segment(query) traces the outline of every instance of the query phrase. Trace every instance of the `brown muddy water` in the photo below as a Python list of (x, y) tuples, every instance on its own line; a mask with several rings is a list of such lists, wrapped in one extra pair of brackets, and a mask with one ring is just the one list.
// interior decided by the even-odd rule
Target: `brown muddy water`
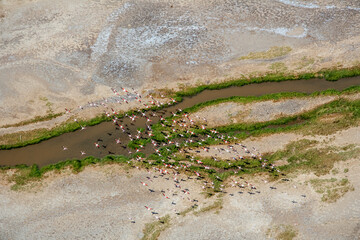
[[(14, 166), (20, 164), (25, 164), (29, 165), (36, 164), (40, 167), (51, 164), (70, 159), (80, 159), (87, 156), (102, 157), (112, 154), (129, 156), (129, 151), (135, 152), (127, 147), (129, 139), (128, 134), (135, 135), (138, 128), (146, 128), (146, 119), (140, 116), (134, 123), (128, 118), (121, 119), (119, 122), (126, 128), (126, 132), (124, 132), (111, 122), (104, 122), (98, 125), (86, 128), (86, 129), (64, 134), (60, 136), (41, 142), (37, 144), (15, 149), (0, 151), (0, 166)], [(187, 97), (180, 103), (157, 112), (157, 115), (161, 115), (165, 117), (170, 116), (171, 112), (176, 112), (178, 108), (183, 109), (205, 101), (234, 96), (260, 96), (266, 94), (285, 92), (297, 92), (310, 93), (330, 89), (343, 90), (349, 87), (360, 85), (360, 77), (354, 77), (352, 78), (346, 78), (333, 82), (328, 81), (321, 79), (315, 79), (277, 82), (254, 84), (238, 87), (234, 87), (218, 90), (206, 90), (195, 96), (191, 97)], [(147, 154), (155, 151), (151, 144), (147, 144), (147, 146), (141, 151)], [(158, 122), (159, 118), (150, 116), (151, 112), (145, 113), (152, 120), (151, 124)], [(121, 138), (121, 144), (116, 144), (115, 139)], [(100, 143), (100, 148), (95, 147), (95, 142)], [(64, 151), (62, 146), (66, 146), (68, 150)], [(86, 155), (81, 155), (81, 151), (85, 151)]]

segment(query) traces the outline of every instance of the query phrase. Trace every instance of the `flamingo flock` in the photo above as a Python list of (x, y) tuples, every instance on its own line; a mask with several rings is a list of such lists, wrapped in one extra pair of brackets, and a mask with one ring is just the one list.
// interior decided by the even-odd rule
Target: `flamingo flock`
[[(104, 108), (103, 112), (113, 123), (116, 129), (120, 130), (125, 134), (126, 138), (113, 138), (115, 143), (125, 148), (124, 142), (132, 142), (136, 147), (128, 150), (129, 155), (135, 154), (132, 159), (127, 163), (136, 162), (146, 162), (150, 165), (156, 163), (162, 163), (162, 167), (153, 166), (153, 169), (158, 175), (149, 176), (146, 180), (141, 181), (140, 185), (148, 189), (152, 193), (156, 193), (165, 201), (172, 200), (168, 203), (176, 206), (176, 202), (171, 198), (181, 192), (182, 198), (193, 202), (197, 199), (191, 199), (190, 190), (182, 186), (181, 182), (187, 179), (178, 179), (180, 172), (189, 172), (196, 175), (196, 179), (202, 181), (202, 190), (211, 190), (224, 191), (225, 186), (222, 177), (216, 174), (216, 166), (204, 163), (204, 160), (188, 155), (190, 149), (195, 147), (198, 154), (202, 151), (207, 153), (211, 150), (217, 153), (211, 158), (215, 162), (219, 162), (226, 155), (231, 155), (232, 157), (228, 165), (235, 175), (244, 169), (242, 166), (236, 166), (233, 164), (244, 160), (245, 156), (241, 155), (238, 149), (240, 147), (252, 161), (258, 161), (262, 168), (281, 173), (277, 167), (262, 156), (259, 150), (254, 148), (250, 148), (238, 142), (237, 137), (226, 134), (220, 133), (216, 130), (207, 128), (207, 119), (194, 115), (194, 116), (180, 109), (171, 113), (167, 118), (165, 115), (167, 111), (152, 112), (148, 110), (153, 107), (160, 108), (166, 106), (170, 106), (178, 102), (172, 98), (167, 102), (162, 102), (158, 100), (151, 95), (146, 96), (147, 102), (144, 97), (133, 89), (130, 91), (121, 87), (123, 94), (121, 94), (114, 88), (110, 88), (116, 97), (109, 100), (104, 98), (102, 101), (90, 102), (87, 105), (79, 106), (78, 111), (82, 111), (87, 108)], [(236, 176), (229, 185), (240, 189), (239, 193), (246, 191), (250, 194), (261, 193), (254, 184), (244, 180), (241, 176)], [(126, 113), (123, 118), (118, 118), (118, 112), (112, 104), (129, 104), (130, 101), (137, 101), (143, 106), (143, 110), (139, 109), (130, 113)], [(152, 189), (153, 179), (158, 177), (162, 177), (168, 180), (173, 179), (174, 184), (172, 189), (163, 190), (158, 193)], [(124, 123), (124, 119), (129, 119), (130, 125), (142, 119), (145, 123), (144, 128), (131, 131), (130, 126)], [(140, 155), (148, 143), (151, 144), (153, 153), (148, 159)], [(177, 157), (177, 153), (183, 154), (187, 157), (186, 162), (183, 160), (176, 163), (168, 161)], [(145, 205), (144, 208), (158, 219), (157, 214), (151, 205)], [(95, 149), (101, 149), (100, 138), (94, 144)], [(76, 118), (75, 122), (79, 124), (81, 130), (85, 130), (87, 126), (82, 126)], [(214, 148), (208, 145), (212, 143), (222, 144)], [(72, 114), (71, 110), (65, 109), (66, 114)], [(81, 156), (86, 155), (86, 151), (80, 151)], [(63, 151), (69, 150), (67, 146), (63, 146)], [(132, 223), (136, 223), (134, 219), (130, 217), (129, 219)], [(205, 123), (200, 125), (196, 123), (200, 120)], [(210, 178), (205, 173), (213, 173)], [(175, 209), (175, 214), (179, 214)]]

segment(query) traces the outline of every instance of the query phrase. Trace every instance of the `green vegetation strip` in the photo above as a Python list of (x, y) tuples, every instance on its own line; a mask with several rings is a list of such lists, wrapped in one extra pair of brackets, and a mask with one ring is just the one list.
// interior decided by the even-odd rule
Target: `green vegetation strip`
[[(183, 97), (195, 95), (205, 90), (210, 90), (221, 89), (233, 86), (244, 86), (244, 85), (267, 82), (277, 82), (289, 80), (293, 80), (317, 78), (324, 78), (330, 81), (335, 81), (341, 78), (359, 76), (360, 74), (360, 66), (343, 69), (330, 69), (324, 70), (314, 73), (307, 73), (296, 75), (273, 74), (271, 73), (261, 77), (256, 77), (249, 79), (240, 79), (207, 85), (203, 85), (192, 88), (188, 88), (184, 90), (171, 94), (178, 101), (182, 101)], [(76, 131), (82, 127), (76, 123), (67, 123), (49, 130), (38, 132), (35, 138), (29, 140), (17, 142), (13, 144), (8, 144), (0, 145), (0, 150), (16, 148), (38, 143), (60, 135), (66, 133)], [(101, 115), (90, 120), (79, 122), (83, 126), (93, 126), (105, 121), (110, 121), (110, 119), (104, 115)], [(160, 107), (153, 107), (150, 109), (142, 111), (148, 111), (150, 110), (155, 111), (164, 108), (165, 106)], [(44, 119), (30, 120), (31, 123), (45, 119), (46, 117), (42, 118)], [(128, 112), (128, 114), (137, 113), (137, 112), (133, 110)], [(125, 114), (121, 114), (117, 117), (123, 117)], [(294, 92), (292, 96), (297, 96)], [(58, 115), (57, 113), (51, 117)]]
[(215, 201), (214, 203), (208, 206), (204, 207), (203, 207), (197, 211), (194, 212), (194, 215), (198, 216), (199, 215), (202, 213), (208, 212), (211, 211), (216, 210), (215, 214), (216, 213), (220, 213), (219, 212), (223, 207), (223, 199), (221, 194)]
[[(226, 137), (230, 142), (235, 140), (229, 136), (235, 137), (239, 140), (247, 138), (249, 136), (258, 136), (271, 133), (291, 131), (299, 131), (320, 134), (324, 134), (353, 126), (359, 123), (360, 113), (360, 100), (352, 101), (348, 101), (341, 98), (330, 103), (326, 104), (311, 111), (295, 116), (282, 118), (267, 122), (251, 124), (236, 124), (215, 128), (219, 132), (229, 134)], [(359, 154), (359, 148), (349, 149), (336, 149), (342, 153), (336, 153), (332, 152), (328, 149), (310, 149), (313, 142), (300, 142), (295, 145), (289, 145), (287, 149), (276, 153), (268, 157), (270, 163), (280, 159), (287, 158), (290, 164), (278, 168), (282, 171), (287, 173), (300, 168), (311, 170), (320, 175), (328, 173), (335, 161), (347, 159), (355, 154)], [(101, 159), (90, 157), (80, 160), (70, 160), (47, 166), (40, 169), (35, 165), (28, 167), (23, 165), (15, 167), (17, 170), (10, 180), (15, 182), (14, 188), (25, 184), (30, 181), (39, 179), (47, 172), (53, 170), (59, 170), (69, 166), (72, 167), (74, 172), (79, 172), (87, 165), (99, 163), (123, 163), (128, 162), (131, 158), (120, 156), (108, 156)], [(215, 190), (218, 190), (221, 183), (229, 176), (237, 174), (252, 173), (262, 171), (270, 172), (275, 177), (279, 176), (276, 171), (267, 169), (262, 169), (259, 161), (251, 161), (247, 160), (234, 162), (230, 164), (222, 162), (215, 162), (211, 159), (203, 159), (204, 163), (217, 169), (205, 170), (203, 167), (194, 165), (190, 168), (193, 171), (198, 171), (213, 180), (215, 184)], [(146, 167), (168, 163), (170, 158), (184, 145), (178, 147), (171, 145), (160, 149), (162, 156), (152, 154), (142, 161), (142, 165)], [(216, 100), (194, 106), (185, 110), (187, 111), (195, 111), (201, 107), (223, 101), (237, 100), (238, 101), (255, 101), (267, 99), (277, 99), (294, 96), (305, 96), (304, 94), (294, 93), (284, 93), (280, 94), (271, 94), (260, 97), (240, 98), (242, 97)], [(153, 139), (157, 141), (165, 141), (164, 132), (171, 133), (171, 139), (179, 138), (178, 133), (172, 133), (171, 128), (171, 126), (163, 126), (159, 123), (153, 126), (154, 132)], [(356, 86), (340, 92), (332, 90), (310, 94), (314, 96), (324, 94), (343, 94), (359, 92), (360, 87)], [(340, 114), (341, 118), (330, 124), (324, 124), (318, 121), (320, 118), (332, 114)], [(193, 128), (192, 129), (199, 138), (204, 138), (205, 135), (216, 136), (210, 132), (210, 128), (206, 130)], [(222, 140), (219, 139), (209, 138), (202, 142), (205, 145), (219, 144)], [(107, 119), (103, 116), (86, 122), (85, 124), (92, 125)], [(174, 164), (178, 165), (183, 161), (189, 161), (186, 155), (179, 155)], [(51, 134), (60, 134), (67, 131), (65, 129), (59, 129)], [(148, 143), (150, 139), (146, 139), (139, 143), (132, 143), (134, 148), (136, 144), (144, 144)], [(68, 125), (70, 129), (74, 128), (78, 128), (78, 124), (72, 123)], [(187, 145), (190, 147), (198, 147), (201, 145), (197, 142)], [(299, 124), (290, 125), (296, 120), (301, 120)], [(243, 169), (237, 173), (235, 170), (239, 167)], [(191, 136), (184, 134), (184, 140)], [(137, 156), (145, 157), (142, 153)], [(2, 169), (8, 169), (11, 167), (6, 167)], [(155, 162), (150, 163), (153, 159)]]
[(345, 194), (346, 192), (350, 191), (354, 191), (354, 187), (350, 184), (347, 178), (344, 178), (338, 181), (335, 177), (330, 179), (314, 179), (310, 180), (310, 183), (317, 193), (322, 194), (322, 196), (321, 200), (325, 202), (331, 203), (335, 202)]
[[(74, 172), (79, 172), (86, 166), (94, 164), (119, 163), (123, 163), (132, 166), (136, 165), (147, 168), (155, 166), (161, 166), (165, 163), (175, 166), (181, 166), (184, 162), (193, 164), (187, 168), (188, 173), (193, 175), (195, 170), (214, 183), (214, 190), (218, 192), (222, 184), (229, 176), (235, 175), (250, 174), (258, 172), (267, 172), (275, 178), (280, 176), (278, 169), (282, 173), (288, 173), (303, 169), (307, 171), (312, 171), (319, 176), (328, 173), (332, 168), (335, 162), (351, 158), (360, 154), (360, 149), (352, 146), (340, 148), (325, 148), (321, 149), (313, 148), (315, 142), (305, 140), (288, 145), (286, 149), (267, 156), (262, 157), (268, 159), (268, 163), (273, 163), (278, 160), (286, 159), (289, 164), (277, 168), (261, 167), (261, 161), (257, 159), (251, 159), (222, 161), (218, 161), (208, 158), (192, 157), (184, 153), (179, 153), (179, 149), (186, 147), (197, 147), (209, 145), (218, 144), (225, 140), (230, 142), (239, 141), (250, 136), (257, 136), (272, 133), (291, 131), (313, 131), (312, 128), (317, 125), (322, 117), (336, 113), (345, 116), (331, 124), (326, 125), (336, 130), (344, 129), (354, 125), (358, 125), (360, 117), (360, 100), (354, 101), (345, 100), (341, 98), (311, 111), (297, 116), (283, 118), (263, 123), (249, 124), (235, 124), (215, 129), (223, 134), (223, 139), (216, 139), (216, 135), (210, 132), (211, 129), (193, 129), (199, 140), (187, 145), (183, 142), (178, 146), (172, 145), (160, 148), (161, 156), (154, 154), (147, 157), (142, 153), (135, 154), (131, 157), (117, 156), (108, 156), (101, 159), (90, 157), (79, 160), (70, 160), (47, 166), (40, 169), (35, 165), (28, 167), (24, 165), (13, 167), (5, 167), (4, 170), (9, 169), (17, 169), (9, 179), (16, 184), (12, 186), (14, 190), (30, 182), (40, 179), (47, 172), (54, 170), (60, 170), (67, 167), (72, 168)], [(153, 126), (154, 138), (157, 141), (165, 141), (164, 134), (160, 131), (171, 132), (171, 126), (162, 127), (160, 123)], [(171, 139), (185, 140), (191, 137), (186, 135), (180, 139), (177, 133), (172, 133)], [(211, 169), (206, 169), (194, 161), (199, 158), (206, 165), (211, 167)], [(297, 119), (301, 119), (303, 123), (292, 125), (286, 125)], [(137, 156), (144, 158), (137, 161), (133, 159)], [(213, 138), (207, 138), (206, 135), (211, 135)], [(330, 131), (328, 127), (326, 131)]]
[(332, 89), (322, 91), (318, 91), (308, 94), (307, 93), (289, 92), (270, 94), (259, 96), (248, 96), (250, 97), (234, 96), (225, 98), (221, 98), (196, 104), (191, 107), (185, 109), (184, 112), (194, 112), (198, 111), (203, 108), (217, 104), (229, 102), (248, 103), (259, 101), (276, 100), (293, 98), (302, 97), (307, 97), (330, 96), (338, 96), (347, 94), (358, 93), (360, 92), (360, 86), (354, 86), (343, 90), (344, 91), (340, 91)]
[(74, 122), (63, 124), (59, 126), (47, 131), (47, 130), (41, 132), (41, 136), (35, 138), (30, 140), (25, 141), (21, 141), (14, 144), (4, 145), (0, 145), (0, 150), (10, 149), (15, 148), (23, 147), (27, 145), (35, 144), (40, 142), (63, 134), (66, 133), (75, 131), (81, 128), (81, 126), (91, 126), (96, 125), (109, 119), (104, 115), (102, 115), (87, 121), (79, 121), (79, 123)]
[(165, 230), (169, 227), (170, 227), (170, 217), (171, 216), (167, 215), (161, 218), (157, 221), (151, 223), (147, 223), (143, 231), (144, 236), (143, 236), (142, 240), (155, 240), (159, 237), (161, 232)]
[(278, 82), (290, 80), (310, 79), (315, 78), (323, 78), (329, 81), (335, 81), (344, 78), (358, 76), (360, 75), (360, 66), (350, 68), (342, 69), (328, 69), (313, 73), (305, 73), (297, 75), (287, 75), (280, 73), (275, 74), (273, 73), (266, 74), (265, 76), (251, 78), (249, 79), (238, 79), (224, 82), (205, 85), (201, 85), (196, 87), (191, 87), (181, 91), (175, 93), (174, 96), (179, 97), (192, 96), (197, 94), (205, 90), (215, 90), (222, 89), (235, 86), (242, 86), (250, 84), (257, 84), (265, 82)]
[(292, 51), (292, 48), (288, 46), (278, 47), (279, 46), (274, 46), (269, 49), (270, 50), (259, 52), (251, 52), (246, 56), (241, 57), (240, 60), (255, 59), (271, 59), (287, 55), (289, 53)]
[(275, 237), (276, 240), (291, 240), (295, 238), (298, 234), (298, 230), (292, 226), (291, 225), (287, 225), (281, 224), (282, 225), (275, 226), (271, 229), (268, 229), (267, 234), (268, 237), (273, 239)]
[(52, 171), (59, 171), (68, 167), (71, 167), (74, 173), (77, 173), (83, 170), (86, 166), (90, 165), (99, 164), (124, 163), (128, 162), (131, 159), (123, 156), (107, 156), (101, 159), (90, 156), (80, 160), (77, 159), (60, 162), (56, 164), (52, 164), (41, 168), (41, 169), (35, 164), (31, 166), (24, 165), (20, 165), (13, 167), (4, 167), (0, 168), (3, 172), (9, 169), (15, 169), (16, 171), (9, 179), (9, 181), (16, 183), (10, 187), (14, 190), (20, 190), (24, 186), (30, 182), (36, 181), (42, 179), (45, 173)]
[(304, 170), (308, 172), (314, 172), (315, 175), (319, 176), (323, 175), (328, 174), (333, 167), (335, 162), (339, 161), (343, 161), (359, 156), (360, 152), (360, 147), (351, 146), (339, 147), (340, 148), (330, 147), (318, 148), (314, 147), (317, 142), (308, 140), (299, 140), (301, 141), (291, 143), (287, 146), (285, 150), (278, 151), (270, 156), (263, 156), (269, 158), (269, 161), (274, 162), (280, 160), (286, 159), (288, 163), (287, 165), (281, 166), (278, 168), (283, 172), (288, 173), (297, 171)]
[(2, 126), (0, 127), (2, 128), (17, 127), (22, 126), (33, 123), (45, 121), (52, 120), (50, 119), (56, 118), (63, 115), (63, 113), (60, 113), (54, 114), (51, 113), (45, 116), (37, 116), (34, 118), (30, 120), (23, 121), (15, 124), (10, 124)]

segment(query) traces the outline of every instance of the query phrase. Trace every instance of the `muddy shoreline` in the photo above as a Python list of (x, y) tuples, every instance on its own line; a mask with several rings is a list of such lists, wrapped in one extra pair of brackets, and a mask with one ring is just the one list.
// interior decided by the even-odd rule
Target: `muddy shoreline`
[[(125, 126), (127, 132), (123, 132), (111, 122), (104, 122), (95, 126), (88, 127), (84, 130), (80, 130), (62, 135), (49, 140), (44, 141), (37, 144), (15, 149), (0, 151), (0, 165), (5, 166), (13, 166), (21, 164), (25, 164), (29, 165), (36, 164), (41, 167), (47, 165), (56, 163), (70, 159), (78, 159), (86, 156), (103, 157), (107, 155), (123, 155), (128, 156), (130, 151), (134, 154), (134, 150), (127, 147), (129, 141), (127, 136), (128, 134), (135, 135), (138, 128), (146, 128), (146, 118), (140, 118), (133, 122), (128, 118), (120, 119), (121, 124)], [(185, 98), (182, 102), (161, 110), (159, 114), (165, 117), (169, 116), (178, 109), (184, 109), (199, 103), (225, 97), (236, 96), (260, 96), (265, 94), (269, 94), (283, 92), (298, 92), (309, 93), (331, 89), (341, 90), (353, 86), (360, 85), (360, 77), (354, 77), (352, 78), (347, 78), (332, 82), (321, 79), (316, 79), (276, 82), (272, 82), (256, 84), (252, 84), (240, 87), (231, 87), (226, 89), (216, 90), (206, 90), (195, 96)], [(154, 124), (159, 121), (159, 117), (152, 117), (150, 111), (145, 114), (153, 120), (149, 125)], [(146, 154), (154, 152), (154, 149), (148, 144), (142, 152)], [(115, 139), (121, 139), (121, 144), (116, 144)], [(94, 147), (95, 142), (100, 144), (99, 148)], [(63, 151), (63, 146), (66, 146), (69, 150)], [(84, 151), (86, 155), (82, 156), (80, 151)]]

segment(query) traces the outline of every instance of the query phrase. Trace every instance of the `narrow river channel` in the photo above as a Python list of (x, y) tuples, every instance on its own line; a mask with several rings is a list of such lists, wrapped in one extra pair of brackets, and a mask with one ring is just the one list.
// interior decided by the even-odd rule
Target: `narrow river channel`
[[(126, 146), (129, 140), (128, 133), (135, 135), (137, 128), (145, 128), (146, 121), (145, 118), (140, 118), (133, 122), (128, 118), (121, 119), (121, 124), (129, 128), (125, 133), (111, 122), (104, 122), (95, 126), (69, 133), (41, 142), (37, 144), (15, 149), (0, 151), (0, 166), (14, 166), (20, 164), (25, 164), (29, 165), (36, 164), (40, 167), (69, 159), (80, 159), (87, 156), (102, 157), (110, 154), (123, 155), (129, 155), (129, 150)], [(191, 97), (187, 97), (181, 102), (159, 111), (158, 115), (165, 117), (170, 116), (171, 112), (176, 112), (177, 109), (183, 109), (205, 101), (234, 96), (260, 96), (266, 94), (285, 92), (297, 92), (310, 93), (330, 89), (343, 90), (349, 87), (360, 85), (360, 77), (355, 77), (351, 78), (346, 78), (332, 82), (321, 79), (298, 80), (279, 82), (271, 82), (247, 85), (240, 87), (231, 87), (219, 90), (206, 90), (195, 96)], [(142, 152), (149, 153), (155, 151), (149, 143)], [(160, 120), (158, 117), (151, 117), (153, 125)], [(93, 146), (96, 141), (100, 144), (100, 149)], [(121, 138), (121, 144), (116, 144), (115, 139)], [(69, 149), (63, 152), (63, 146), (65, 146)], [(81, 155), (80, 151), (84, 151), (87, 155)], [(150, 112), (145, 114), (149, 116)]]

